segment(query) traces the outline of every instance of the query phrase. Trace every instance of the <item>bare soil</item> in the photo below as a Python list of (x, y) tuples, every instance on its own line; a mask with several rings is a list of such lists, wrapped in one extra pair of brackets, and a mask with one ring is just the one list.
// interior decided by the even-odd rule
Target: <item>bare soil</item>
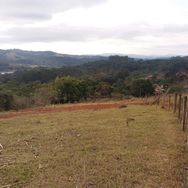
[(144, 102), (132, 101), (125, 100), (127, 101), (111, 102), (107, 102), (89, 103), (71, 104), (61, 105), (57, 105), (45, 107), (32, 108), (30, 109), (21, 110), (17, 112), (14, 111), (10, 112), (0, 113), (0, 119), (7, 119), (20, 116), (26, 115), (41, 114), (50, 113), (54, 113), (68, 111), (88, 110), (95, 110), (106, 109), (121, 108), (122, 106), (124, 107), (128, 105), (144, 105), (146, 104)]

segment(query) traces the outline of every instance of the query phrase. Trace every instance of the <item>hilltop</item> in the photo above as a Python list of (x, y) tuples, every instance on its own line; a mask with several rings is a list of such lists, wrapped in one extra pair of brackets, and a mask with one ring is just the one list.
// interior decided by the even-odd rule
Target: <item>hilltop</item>
[(81, 55), (72, 55), (56, 53), (51, 51), (26, 51), (17, 49), (13, 49), (11, 50), (0, 50), (0, 71), (3, 71), (12, 69), (16, 69), (20, 67), (36, 67), (40, 66), (47, 67), (60, 67), (65, 65), (69, 65), (69, 66), (73, 65), (77, 65), (93, 61), (102, 60), (106, 59), (108, 58), (103, 56)]

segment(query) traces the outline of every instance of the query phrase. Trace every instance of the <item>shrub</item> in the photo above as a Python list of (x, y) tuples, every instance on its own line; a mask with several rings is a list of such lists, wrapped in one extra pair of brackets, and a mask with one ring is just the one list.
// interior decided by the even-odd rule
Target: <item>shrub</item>
[(54, 93), (53, 89), (49, 86), (47, 87), (42, 87), (36, 90), (33, 97), (35, 107), (36, 106), (42, 106), (49, 105), (53, 103), (55, 94)]
[(66, 103), (70, 102), (72, 103), (76, 101), (79, 101), (82, 97), (82, 91), (81, 82), (78, 80), (74, 78), (70, 77), (63, 77), (65, 78), (60, 78), (56, 79), (54, 87), (55, 87), (56, 96), (58, 104), (59, 103)]
[(1, 90), (0, 95), (0, 110), (3, 111), (7, 111), (13, 109), (14, 105), (14, 99), (12, 94), (8, 92), (2, 92)]
[(134, 80), (131, 85), (131, 94), (136, 97), (142, 97), (147, 95), (148, 96), (153, 94), (154, 92), (154, 87), (150, 80), (140, 79), (138, 80)]

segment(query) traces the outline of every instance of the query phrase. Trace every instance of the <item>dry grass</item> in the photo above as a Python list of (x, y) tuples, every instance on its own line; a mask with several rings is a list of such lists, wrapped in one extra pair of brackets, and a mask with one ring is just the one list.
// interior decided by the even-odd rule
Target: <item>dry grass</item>
[[(0, 120), (0, 142), (4, 147), (0, 156), (0, 186), (11, 185), (14, 187), (25, 187), (34, 188), (38, 187), (45, 188), (79, 188), (83, 187), (94, 188), (132, 188), (134, 187), (145, 188), (149, 187), (156, 188), (162, 187), (167, 188), (177, 188), (182, 187), (183, 177), (183, 169), (186, 157), (184, 151), (184, 146), (185, 136), (181, 131), (180, 127), (175, 117), (170, 113), (155, 107), (149, 106), (129, 106), (128, 108), (116, 109), (79, 111), (37, 115), (25, 116), (4, 120)], [(127, 118), (134, 118), (127, 127), (126, 125)]]

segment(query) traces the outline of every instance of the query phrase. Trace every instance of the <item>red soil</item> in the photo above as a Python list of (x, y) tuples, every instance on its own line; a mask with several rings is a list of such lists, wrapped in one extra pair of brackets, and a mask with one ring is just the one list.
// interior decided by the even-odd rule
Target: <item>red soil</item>
[(93, 110), (106, 109), (119, 108), (123, 105), (144, 105), (144, 103), (142, 102), (124, 101), (120, 101), (122, 102), (116, 102), (100, 103), (96, 103), (80, 104), (76, 104), (66, 105), (56, 106), (46, 107), (34, 108), (20, 111), (16, 112), (12, 112), (4, 113), (0, 114), (0, 119), (7, 119), (20, 116), (26, 115), (41, 114), (48, 113), (52, 113), (68, 111), (86, 110)]

